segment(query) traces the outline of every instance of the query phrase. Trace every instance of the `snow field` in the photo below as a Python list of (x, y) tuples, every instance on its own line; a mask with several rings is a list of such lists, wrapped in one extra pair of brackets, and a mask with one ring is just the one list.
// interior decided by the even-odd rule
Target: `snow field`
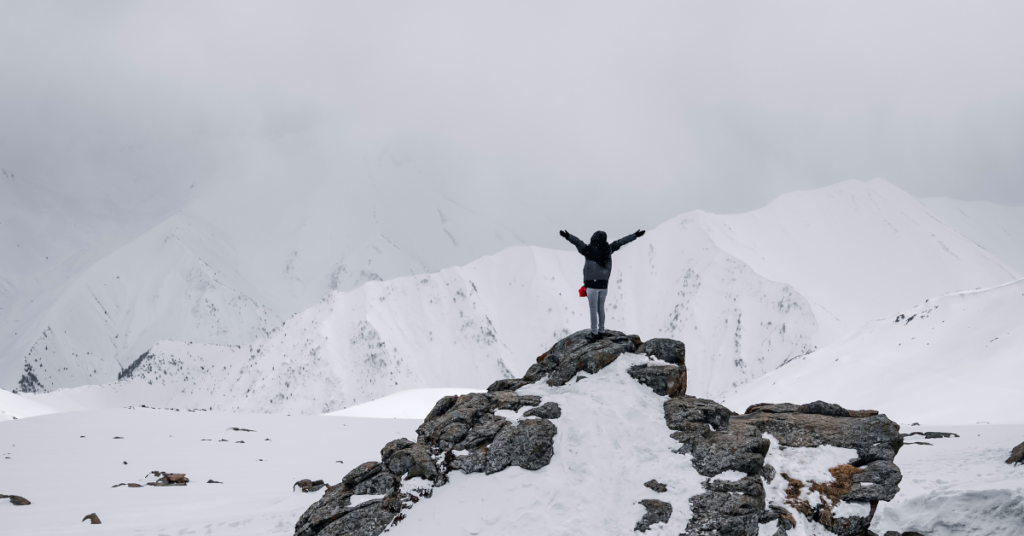
[[(703, 492), (701, 484), (704, 480), (692, 466), (691, 457), (671, 452), (679, 447), (666, 426), (662, 406), (667, 397), (659, 396), (627, 375), (629, 366), (650, 362), (648, 357), (624, 354), (608, 367), (578, 382), (573, 380), (561, 387), (551, 387), (542, 382), (517, 389), (518, 394), (540, 395), (543, 402), (557, 402), (563, 411), (560, 418), (551, 420), (558, 427), (551, 464), (535, 472), (512, 467), (493, 475), (450, 473), (450, 483), (434, 490), (433, 497), (406, 511), (407, 518), (388, 533), (396, 535), (523, 535), (631, 534), (646, 511), (639, 500), (656, 499), (671, 503), (674, 511), (668, 523), (652, 526), (647, 535), (679, 535), (690, 518), (688, 497)], [(667, 493), (658, 493), (642, 485), (653, 478), (668, 486)]]
[(926, 439), (922, 435), (908, 436), (905, 442), (926, 442), (932, 445), (905, 444), (894, 460), (903, 474), (901, 490), (891, 503), (880, 502), (871, 529), (880, 535), (889, 530), (916, 531), (931, 536), (1016, 536), (1024, 533), (1024, 465), (1012, 466), (1004, 463), (1012, 448), (1024, 441), (1024, 425), (991, 425), (902, 426), (902, 433), (933, 431), (955, 433), (961, 437)]
[[(415, 439), (415, 428), (421, 421), (386, 419), (170, 411), (135, 408), (60, 413), (0, 423), (0, 493), (21, 495), (33, 504), (19, 507), (0, 500), (0, 533), (15, 535), (76, 535), (80, 534), (173, 536), (189, 534), (234, 535), (292, 534), (297, 517), (324, 492), (306, 493), (292, 490), (293, 483), (303, 478), (322, 479), (334, 485), (350, 470), (366, 460), (379, 460), (381, 446), (401, 436)], [(149, 471), (183, 472), (191, 480), (186, 487), (110, 487), (120, 483), (155, 482)], [(96, 512), (103, 524), (83, 527), (82, 517)], [(256, 432), (231, 431), (229, 427), (250, 428)], [(224, 484), (207, 484), (211, 478)]]

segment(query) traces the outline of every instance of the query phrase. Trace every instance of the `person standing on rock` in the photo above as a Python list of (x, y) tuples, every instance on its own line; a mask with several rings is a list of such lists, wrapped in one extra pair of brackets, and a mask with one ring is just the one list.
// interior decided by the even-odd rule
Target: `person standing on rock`
[(593, 234), (588, 245), (565, 230), (561, 230), (559, 234), (568, 241), (573, 244), (586, 259), (583, 271), (584, 285), (589, 303), (591, 323), (591, 333), (587, 338), (594, 340), (602, 336), (605, 332), (605, 316), (604, 307), (612, 266), (611, 256), (624, 245), (645, 234), (645, 230), (639, 230), (610, 244), (607, 240), (607, 234), (603, 231), (598, 231)]

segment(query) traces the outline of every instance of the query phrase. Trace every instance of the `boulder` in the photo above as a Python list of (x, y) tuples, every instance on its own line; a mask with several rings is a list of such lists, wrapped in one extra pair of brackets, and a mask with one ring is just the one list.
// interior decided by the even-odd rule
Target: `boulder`
[(530, 381), (522, 379), (503, 379), (493, 382), (487, 389), (488, 392), (506, 391), (514, 391), (521, 387), (534, 383)]
[(674, 397), (684, 395), (686, 391), (687, 376), (685, 367), (674, 365), (644, 365), (631, 366), (628, 370), (628, 374), (642, 384), (651, 387), (658, 395)]
[(617, 331), (609, 331), (600, 339), (588, 340), (589, 330), (581, 330), (559, 341), (547, 352), (540, 357), (537, 363), (529, 368), (523, 380), (535, 382), (547, 376), (547, 383), (552, 386), (562, 386), (570, 380), (581, 370), (593, 374), (604, 368), (623, 353), (634, 353), (641, 342), (638, 336), (625, 334)]
[(553, 446), (553, 439), (557, 432), (557, 428), (548, 420), (543, 418), (523, 420), (514, 425), (506, 426), (501, 430), (487, 449), (487, 464), (485, 472), (491, 474), (502, 470), (510, 466), (517, 466), (531, 470), (537, 470), (547, 465), (554, 453)]
[(189, 480), (183, 473), (170, 473), (158, 471), (152, 471), (150, 475), (159, 477), (157, 481), (148, 483), (145, 485), (150, 486), (162, 487), (169, 486), (186, 486)]
[(1010, 456), (1005, 463), (1013, 465), (1024, 464), (1024, 441), (1022, 443), (1013, 448), (1011, 452)]
[(534, 416), (546, 419), (555, 419), (561, 417), (561, 410), (559, 404), (552, 402), (548, 402), (537, 407), (524, 412), (524, 417), (529, 417)]
[(640, 504), (644, 506), (646, 511), (642, 518), (635, 526), (634, 531), (646, 532), (653, 525), (657, 523), (665, 523), (669, 521), (673, 510), (671, 504), (663, 501), (651, 499), (640, 500)]
[(391, 474), (400, 477), (407, 474), (408, 478), (421, 477), (432, 481), (439, 473), (435, 462), (428, 447), (418, 443), (414, 443), (405, 438), (401, 438), (388, 443), (381, 451), (382, 463)]
[(882, 415), (859, 418), (847, 417), (833, 417), (821, 414), (757, 412), (731, 418), (730, 423), (743, 423), (753, 426), (761, 432), (772, 434), (782, 446), (803, 447), (814, 447), (825, 445), (856, 449), (859, 457), (850, 463), (856, 466), (862, 466), (877, 460), (892, 461), (904, 441), (899, 432), (899, 425)]
[(17, 506), (31, 505), (31, 502), (23, 497), (15, 495), (6, 495), (0, 494), (0, 499), (7, 499), (13, 504)]
[(678, 365), (685, 368), (685, 344), (676, 340), (664, 338), (657, 338), (649, 340), (638, 346), (636, 353), (654, 357), (671, 364)]
[(384, 466), (378, 462), (366, 462), (351, 470), (342, 480), (342, 484), (346, 489), (351, 489), (356, 485), (378, 474), (383, 470)]
[(92, 524), (101, 524), (101, 522), (97, 515), (98, 514), (92, 513), (83, 517), (82, 522), (89, 520), (91, 525)]
[(654, 491), (659, 493), (663, 493), (667, 492), (667, 486), (661, 483), (653, 479), (644, 483), (644, 486)]

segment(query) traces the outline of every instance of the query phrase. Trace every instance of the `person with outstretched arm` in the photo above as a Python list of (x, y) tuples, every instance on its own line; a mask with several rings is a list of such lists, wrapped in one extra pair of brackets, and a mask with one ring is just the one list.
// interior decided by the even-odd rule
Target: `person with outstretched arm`
[(558, 233), (577, 248), (578, 252), (586, 258), (583, 271), (584, 284), (589, 303), (591, 323), (591, 333), (587, 339), (594, 340), (601, 337), (605, 332), (605, 316), (604, 307), (612, 266), (611, 256), (624, 245), (645, 234), (645, 230), (639, 230), (610, 244), (607, 240), (607, 234), (603, 231), (598, 231), (593, 234), (588, 245), (564, 229)]

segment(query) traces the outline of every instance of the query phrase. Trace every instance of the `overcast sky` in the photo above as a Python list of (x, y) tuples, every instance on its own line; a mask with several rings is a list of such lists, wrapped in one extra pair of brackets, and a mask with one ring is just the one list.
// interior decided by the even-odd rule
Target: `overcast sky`
[(415, 163), (427, 181), (457, 201), (515, 199), (547, 214), (560, 226), (613, 224), (651, 227), (676, 214), (698, 208), (716, 212), (749, 211), (788, 191), (880, 176), (917, 196), (939, 196), (1024, 205), (1024, 2), (949, 1), (873, 2), (556, 2), (547, 1), (463, 2), (0, 2), (0, 167), (91, 201), (133, 190), (167, 197), (213, 180), (248, 180), (254, 160), (278, 159), (283, 181), (291, 170), (332, 180), (366, 180), (363, 175), (333, 164), (332, 155), (398, 155)]

